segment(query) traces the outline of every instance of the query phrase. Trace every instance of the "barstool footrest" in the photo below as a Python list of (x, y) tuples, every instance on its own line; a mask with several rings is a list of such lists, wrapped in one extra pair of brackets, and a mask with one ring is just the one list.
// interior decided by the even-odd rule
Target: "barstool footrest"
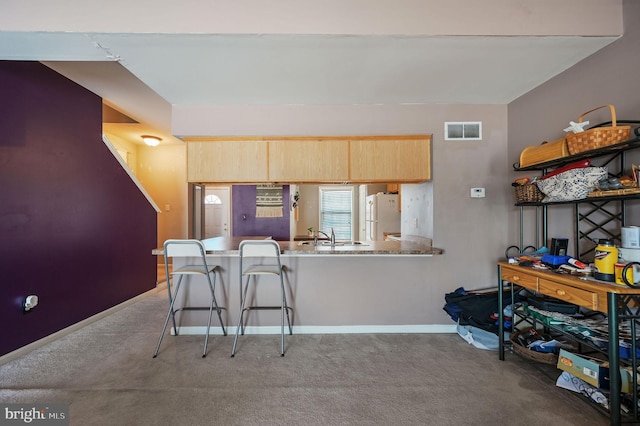
[[(208, 307), (201, 306), (203, 307), (194, 307), (188, 306), (190, 307), (184, 307), (174, 310), (174, 313), (178, 313), (180, 311), (184, 311), (197, 310), (202, 311), (200, 310), (209, 311), (210, 308), (207, 306)], [(226, 307), (220, 307), (217, 309), (221, 310), (219, 311), (226, 310)], [(216, 311), (216, 310), (215, 306), (213, 310)]]
[[(283, 308), (280, 306), (254, 306), (252, 307), (246, 307), (242, 310), (244, 311), (253, 310), (280, 310)], [(292, 311), (293, 311), (293, 308), (289, 307), (285, 307), (285, 309)]]

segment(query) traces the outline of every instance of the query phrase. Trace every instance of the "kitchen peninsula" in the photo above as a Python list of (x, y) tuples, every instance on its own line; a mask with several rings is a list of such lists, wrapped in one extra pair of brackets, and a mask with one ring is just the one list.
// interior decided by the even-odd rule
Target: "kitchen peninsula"
[[(334, 246), (319, 244), (315, 246), (294, 241), (279, 241), (282, 263), (285, 269), (285, 282), (289, 303), (293, 310), (294, 334), (314, 333), (395, 332), (454, 332), (454, 326), (427, 325), (424, 320), (427, 301), (430, 296), (428, 277), (430, 257), (443, 254), (443, 250), (431, 247), (429, 239), (411, 238), (401, 241), (367, 241), (360, 244), (338, 243)], [(223, 320), (234, 328), (239, 312), (239, 268), (238, 245), (244, 239), (261, 239), (270, 237), (218, 237), (204, 240), (208, 262), (219, 265), (216, 295), (219, 304), (227, 308), (223, 314)], [(266, 311), (253, 311), (249, 316), (247, 333), (279, 333), (279, 315)], [(203, 334), (205, 329), (202, 315), (186, 312), (179, 324), (181, 334)], [(258, 287), (260, 303), (278, 305), (279, 285), (265, 277), (264, 284)], [(197, 305), (199, 300), (205, 300), (207, 289), (196, 284), (192, 286), (189, 295), (191, 305)], [(182, 259), (175, 258), (175, 267), (181, 266)], [(153, 254), (162, 256), (162, 249), (154, 249)], [(212, 329), (211, 333), (219, 333), (218, 329)]]
[[(282, 257), (295, 255), (410, 255), (429, 256), (443, 254), (442, 250), (431, 246), (431, 239), (414, 236), (408, 236), (405, 240), (395, 241), (375, 241), (349, 242), (337, 241), (333, 247), (326, 241), (319, 241), (315, 246), (312, 241), (278, 241)], [(237, 256), (240, 242), (245, 239), (269, 239), (268, 235), (255, 237), (216, 237), (203, 240), (208, 255), (231, 256)], [(152, 254), (162, 255), (162, 249), (155, 249)]]

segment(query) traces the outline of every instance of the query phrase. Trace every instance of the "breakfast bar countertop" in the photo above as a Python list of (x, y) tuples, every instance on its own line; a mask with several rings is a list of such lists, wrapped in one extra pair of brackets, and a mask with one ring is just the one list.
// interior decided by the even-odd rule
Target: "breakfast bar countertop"
[(278, 241), (284, 255), (387, 255), (416, 255), (429, 256), (442, 254), (442, 250), (431, 246), (412, 241), (364, 241), (359, 244), (336, 242), (336, 246), (332, 246), (323, 242), (319, 242), (318, 245), (300, 245), (300, 242)]
[[(335, 246), (324, 244), (321, 240), (318, 245), (308, 244), (302, 244), (298, 241), (277, 241), (281, 248), (282, 255), (289, 256), (334, 255), (411, 255), (428, 256), (444, 254), (442, 249), (431, 247), (429, 238), (415, 237), (394, 241), (364, 241), (360, 243), (353, 243), (337, 241)], [(244, 240), (258, 240), (271, 238), (268, 236), (245, 236), (241, 237), (216, 237), (202, 240), (204, 244), (208, 254), (225, 255), (238, 255), (240, 242)], [(163, 255), (163, 247), (153, 249), (152, 254), (157, 255)]]

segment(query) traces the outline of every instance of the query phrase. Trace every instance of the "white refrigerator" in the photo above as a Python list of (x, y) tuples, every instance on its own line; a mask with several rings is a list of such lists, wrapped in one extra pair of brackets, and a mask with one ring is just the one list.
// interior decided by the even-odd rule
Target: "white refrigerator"
[(397, 194), (391, 194), (380, 193), (366, 197), (365, 214), (365, 239), (369, 241), (384, 240), (384, 233), (400, 233), (401, 227), (401, 215), (398, 204), (399, 199)]

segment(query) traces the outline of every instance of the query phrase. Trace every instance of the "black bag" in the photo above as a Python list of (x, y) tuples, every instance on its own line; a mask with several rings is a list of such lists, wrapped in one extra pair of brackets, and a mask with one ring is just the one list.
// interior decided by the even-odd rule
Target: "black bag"
[[(445, 294), (445, 299), (446, 303), (443, 308), (450, 316), (455, 321), (462, 325), (470, 325), (497, 334), (498, 332), (498, 326), (495, 314), (501, 315), (503, 310), (498, 308), (498, 291), (480, 292), (467, 292), (462, 286), (453, 292)], [(503, 304), (502, 308), (511, 304), (511, 291), (503, 292)]]

